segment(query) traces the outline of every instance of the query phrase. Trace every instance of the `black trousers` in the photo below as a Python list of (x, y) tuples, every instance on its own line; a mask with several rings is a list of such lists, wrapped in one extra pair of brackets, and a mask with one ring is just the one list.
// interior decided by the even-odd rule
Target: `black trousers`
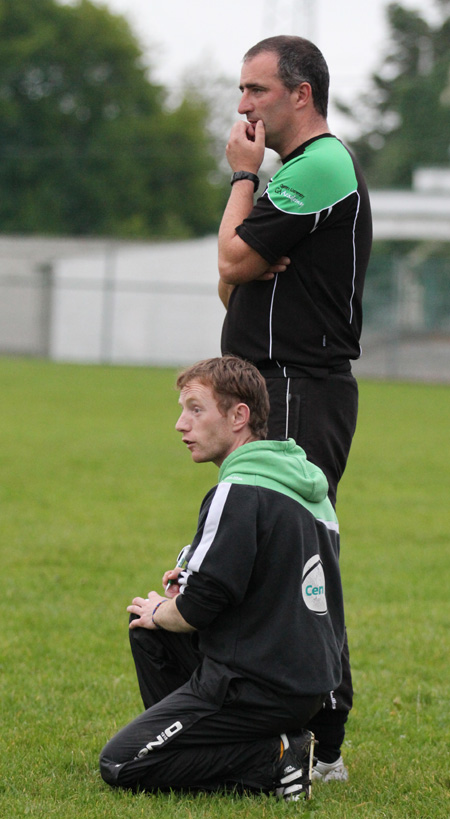
[(280, 748), (280, 733), (298, 733), (320, 706), (324, 696), (296, 697), (280, 695), (237, 674), (227, 667), (203, 658), (196, 650), (189, 635), (138, 628), (129, 632), (138, 679), (146, 710), (116, 735), (104, 748), (100, 757), (100, 769), (103, 778), (109, 785), (148, 791), (169, 788), (214, 790), (225, 787), (239, 787), (270, 792), (276, 785), (276, 769)]
[[(301, 377), (271, 377), (264, 373), (270, 399), (269, 438), (291, 437), (305, 450), (307, 457), (324, 471), (329, 483), (329, 498), (335, 507), (338, 483), (345, 469), (356, 425), (358, 409), (358, 388), (356, 380), (351, 372), (330, 374), (325, 378)], [(346, 636), (342, 656), (343, 678), (340, 686), (326, 698), (323, 708), (307, 726), (315, 735), (318, 741), (317, 755), (323, 762), (331, 762), (338, 758), (345, 735), (345, 724), (352, 706), (353, 694), (348, 645)]]
[(358, 388), (356, 380), (351, 372), (330, 374), (325, 378), (301, 377), (269, 377), (265, 371), (264, 375), (270, 397), (269, 438), (291, 437), (304, 449), (309, 460), (316, 464), (324, 471), (329, 483), (329, 497), (334, 507), (336, 503), (337, 487), (345, 469), (356, 425), (358, 409)]

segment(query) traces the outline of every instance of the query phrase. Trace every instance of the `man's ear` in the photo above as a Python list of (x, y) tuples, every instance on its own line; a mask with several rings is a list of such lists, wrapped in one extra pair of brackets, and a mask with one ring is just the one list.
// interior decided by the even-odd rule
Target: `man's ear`
[(234, 431), (239, 432), (249, 423), (250, 415), (250, 410), (247, 404), (243, 403), (240, 403), (234, 406), (233, 413), (233, 427)]
[(305, 81), (305, 82), (300, 83), (294, 91), (296, 95), (296, 99), (295, 103), (297, 108), (302, 108), (306, 106), (312, 99), (312, 91), (310, 83)]

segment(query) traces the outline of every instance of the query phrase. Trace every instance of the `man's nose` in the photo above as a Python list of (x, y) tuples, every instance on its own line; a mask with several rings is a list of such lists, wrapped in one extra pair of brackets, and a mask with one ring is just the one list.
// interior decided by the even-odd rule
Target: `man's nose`
[(175, 425), (175, 429), (181, 432), (186, 430), (186, 423), (185, 416), (184, 412), (182, 412), (179, 417)]
[(245, 114), (252, 110), (253, 106), (245, 90), (242, 94), (240, 102), (237, 110), (240, 115)]

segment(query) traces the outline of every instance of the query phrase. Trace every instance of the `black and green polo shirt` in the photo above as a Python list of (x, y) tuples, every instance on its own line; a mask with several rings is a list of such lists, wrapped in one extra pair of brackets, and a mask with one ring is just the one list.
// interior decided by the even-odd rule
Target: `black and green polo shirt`
[(290, 256), (291, 262), (287, 270), (268, 282), (256, 281), (236, 286), (231, 296), (222, 336), (222, 352), (237, 354), (253, 362), (262, 369), (267, 367), (291, 370), (340, 369), (351, 359), (359, 358), (362, 317), (362, 294), (372, 241), (372, 222), (367, 188), (355, 159), (341, 141), (329, 133), (308, 140), (286, 158), (247, 218), (236, 229), (239, 236), (272, 265), (281, 256)]

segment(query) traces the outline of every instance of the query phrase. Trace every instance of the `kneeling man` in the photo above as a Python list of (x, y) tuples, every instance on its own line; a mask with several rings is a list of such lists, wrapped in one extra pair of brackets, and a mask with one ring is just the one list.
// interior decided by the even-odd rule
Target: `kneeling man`
[(287, 801), (310, 797), (314, 737), (303, 727), (322, 706), (324, 695), (337, 687), (341, 678), (340, 656), (344, 637), (344, 618), (339, 566), (339, 536), (336, 515), (327, 497), (327, 481), (321, 470), (307, 461), (304, 451), (291, 440), (265, 441), (269, 404), (265, 381), (254, 366), (232, 355), (200, 362), (178, 376), (181, 411), (176, 427), (196, 463), (211, 461), (219, 467), (218, 484), (209, 491), (201, 504), (197, 530), (179, 566), (163, 575), (164, 597), (152, 590), (146, 598), (136, 596), (130, 606), (130, 640), (145, 711), (121, 731), (103, 748), (100, 761), (102, 777), (110, 785), (149, 791), (166, 788), (215, 790), (234, 787), (273, 793)]

